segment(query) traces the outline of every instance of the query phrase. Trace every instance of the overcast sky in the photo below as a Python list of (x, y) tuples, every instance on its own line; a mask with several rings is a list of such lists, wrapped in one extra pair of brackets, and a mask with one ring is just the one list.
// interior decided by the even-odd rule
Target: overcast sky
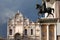
[(19, 10), (22, 14), (28, 18), (33, 21), (37, 21), (35, 20), (39, 17), (37, 15), (38, 11), (34, 8), (36, 8), (36, 3), (37, 3), (41, 4), (41, 0), (0, 0), (0, 36), (5, 37), (6, 37), (7, 25), (7, 19), (8, 21), (9, 17), (13, 17), (17, 12)]

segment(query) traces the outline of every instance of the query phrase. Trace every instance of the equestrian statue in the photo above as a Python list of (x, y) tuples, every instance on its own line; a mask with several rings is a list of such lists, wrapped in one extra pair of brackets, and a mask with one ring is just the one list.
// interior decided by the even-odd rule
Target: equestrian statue
[[(50, 7), (47, 7), (46, 9), (46, 5), (45, 0), (42, 5), (36, 4), (36, 9), (38, 9), (39, 10), (38, 15), (46, 13), (48, 13), (47, 17), (51, 14), (54, 18), (54, 14), (53, 16), (54, 10), (54, 9)], [(52, 11), (52, 9), (53, 10), (53, 14)]]

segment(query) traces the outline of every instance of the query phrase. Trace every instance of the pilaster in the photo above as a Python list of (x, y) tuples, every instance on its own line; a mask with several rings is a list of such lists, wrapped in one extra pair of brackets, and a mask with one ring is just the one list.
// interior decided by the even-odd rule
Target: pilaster
[(47, 40), (49, 40), (49, 25), (47, 25)]
[(55, 39), (53, 40), (56, 40), (57, 34), (57, 24), (55, 24), (54, 29), (54, 37)]

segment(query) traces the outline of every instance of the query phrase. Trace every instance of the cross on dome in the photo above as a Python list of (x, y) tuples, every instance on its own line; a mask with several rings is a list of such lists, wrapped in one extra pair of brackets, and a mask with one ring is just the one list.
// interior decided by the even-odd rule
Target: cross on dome
[(18, 15), (23, 16), (21, 12), (20, 13), (18, 9), (17, 14)]
[(19, 9), (18, 12), (19, 14)]

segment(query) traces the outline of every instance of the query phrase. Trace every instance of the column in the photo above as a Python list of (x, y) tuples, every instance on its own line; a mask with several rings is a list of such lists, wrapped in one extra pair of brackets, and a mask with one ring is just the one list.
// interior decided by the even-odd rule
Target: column
[(41, 25), (40, 27), (40, 40), (41, 40)]
[(49, 40), (49, 25), (47, 25), (47, 40)]
[(57, 25), (55, 23), (54, 32), (54, 40), (56, 40), (56, 36), (57, 38), (56, 34), (57, 36), (57, 32), (56, 28), (57, 30)]
[(41, 25), (41, 40), (47, 40), (47, 26), (48, 25), (45, 24)]
[(49, 27), (49, 40), (54, 40), (55, 36), (54, 38), (54, 32), (55, 34), (54, 29), (54, 24), (50, 24)]

